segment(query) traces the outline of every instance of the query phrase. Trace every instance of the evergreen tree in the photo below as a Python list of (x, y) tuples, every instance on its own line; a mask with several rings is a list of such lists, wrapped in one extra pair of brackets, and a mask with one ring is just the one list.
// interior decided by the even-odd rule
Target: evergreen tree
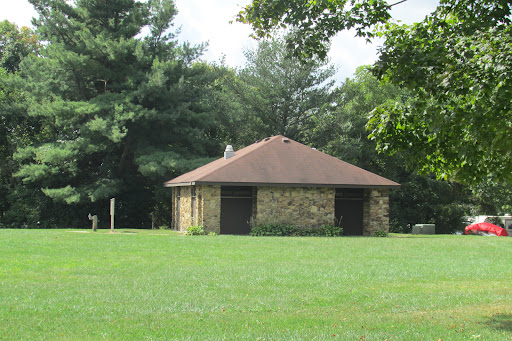
[(277, 38), (269, 41), (260, 41), (256, 49), (244, 51), (247, 61), (245, 67), (237, 72), (236, 76), (229, 76), (224, 79), (228, 93), (227, 98), (235, 99), (237, 103), (229, 105), (233, 115), (231, 116), (232, 136), (233, 140), (243, 145), (253, 142), (264, 137), (281, 134), (296, 140), (303, 141), (313, 122), (313, 118), (321, 112), (324, 106), (329, 104), (332, 98), (332, 90), (334, 69), (325, 62), (313, 59), (307, 63), (300, 63), (297, 58), (290, 57), (285, 45), (285, 38)]
[(214, 136), (209, 136), (209, 129), (214, 123), (214, 118), (206, 111), (202, 103), (217, 72), (206, 64), (195, 62), (204, 46), (178, 45), (172, 32), (172, 21), (177, 12), (172, 0), (151, 0), (147, 3), (131, 0), (77, 0), (73, 5), (63, 0), (30, 0), (40, 15), (35, 22), (37, 31), (45, 43), (41, 58), (32, 57), (22, 62), (22, 74), (29, 104), (28, 114), (41, 122), (44, 139), (19, 150), (15, 156), (21, 166), (16, 175), (28, 184), (34, 184), (55, 202), (71, 205), (69, 220), (60, 220), (61, 224), (88, 224), (86, 217), (88, 211), (99, 214), (101, 222), (108, 223), (108, 199), (116, 196), (116, 221), (120, 226), (131, 227), (149, 226), (149, 214), (167, 193), (162, 191), (162, 182), (203, 162), (205, 157), (220, 149)]

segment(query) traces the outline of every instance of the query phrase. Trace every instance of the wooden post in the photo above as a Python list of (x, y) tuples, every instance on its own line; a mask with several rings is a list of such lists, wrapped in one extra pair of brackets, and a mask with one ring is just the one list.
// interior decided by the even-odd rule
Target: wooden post
[(115, 231), (114, 230), (114, 224), (115, 206), (115, 198), (111, 198), (110, 201), (110, 206), (111, 224), (111, 232)]
[(92, 229), (94, 232), (97, 231), (98, 223), (98, 219), (97, 215), (93, 215), (95, 216), (92, 216)]

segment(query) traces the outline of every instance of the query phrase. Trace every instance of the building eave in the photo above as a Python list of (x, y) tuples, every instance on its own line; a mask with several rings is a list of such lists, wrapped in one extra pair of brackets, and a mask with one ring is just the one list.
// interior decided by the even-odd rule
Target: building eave
[(304, 183), (267, 183), (245, 182), (219, 182), (197, 181), (192, 182), (168, 183), (164, 184), (165, 187), (181, 187), (199, 185), (233, 186), (244, 186), (267, 187), (313, 187), (336, 188), (353, 188), (376, 189), (396, 189), (400, 187), (400, 184), (392, 185), (376, 185), (346, 184), (326, 184)]

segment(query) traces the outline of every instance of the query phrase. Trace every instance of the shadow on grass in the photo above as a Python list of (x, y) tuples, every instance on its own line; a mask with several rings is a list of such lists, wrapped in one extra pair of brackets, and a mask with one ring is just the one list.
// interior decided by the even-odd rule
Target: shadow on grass
[(512, 332), (512, 314), (495, 314), (486, 321), (486, 324), (492, 328), (497, 330), (509, 332)]

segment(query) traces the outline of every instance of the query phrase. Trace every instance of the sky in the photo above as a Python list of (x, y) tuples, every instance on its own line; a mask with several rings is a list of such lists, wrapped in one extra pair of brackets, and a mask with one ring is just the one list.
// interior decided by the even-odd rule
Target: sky
[[(203, 55), (202, 59), (212, 62), (218, 62), (223, 56), (226, 64), (232, 67), (243, 67), (245, 63), (244, 50), (254, 48), (258, 43), (250, 37), (251, 29), (249, 25), (234, 22), (230, 25), (230, 21), (234, 21), (236, 14), (251, 0), (174, 0), (179, 12), (174, 21), (175, 28), (182, 28), (177, 40), (187, 41), (193, 44), (208, 42), (208, 51)], [(332, 41), (332, 46), (329, 55), (330, 61), (337, 69), (336, 80), (341, 83), (348, 77), (352, 77), (357, 67), (366, 64), (372, 64), (377, 58), (377, 48), (382, 41), (375, 41), (369, 45), (364, 39), (355, 37), (354, 31), (346, 31), (338, 34)], [(392, 16), (396, 19), (408, 24), (420, 21), (437, 6), (439, 0), (409, 0), (393, 7)], [(31, 18), (37, 14), (28, 0), (0, 0), (0, 21), (7, 20), (15, 23), (19, 26), (30, 26)]]

